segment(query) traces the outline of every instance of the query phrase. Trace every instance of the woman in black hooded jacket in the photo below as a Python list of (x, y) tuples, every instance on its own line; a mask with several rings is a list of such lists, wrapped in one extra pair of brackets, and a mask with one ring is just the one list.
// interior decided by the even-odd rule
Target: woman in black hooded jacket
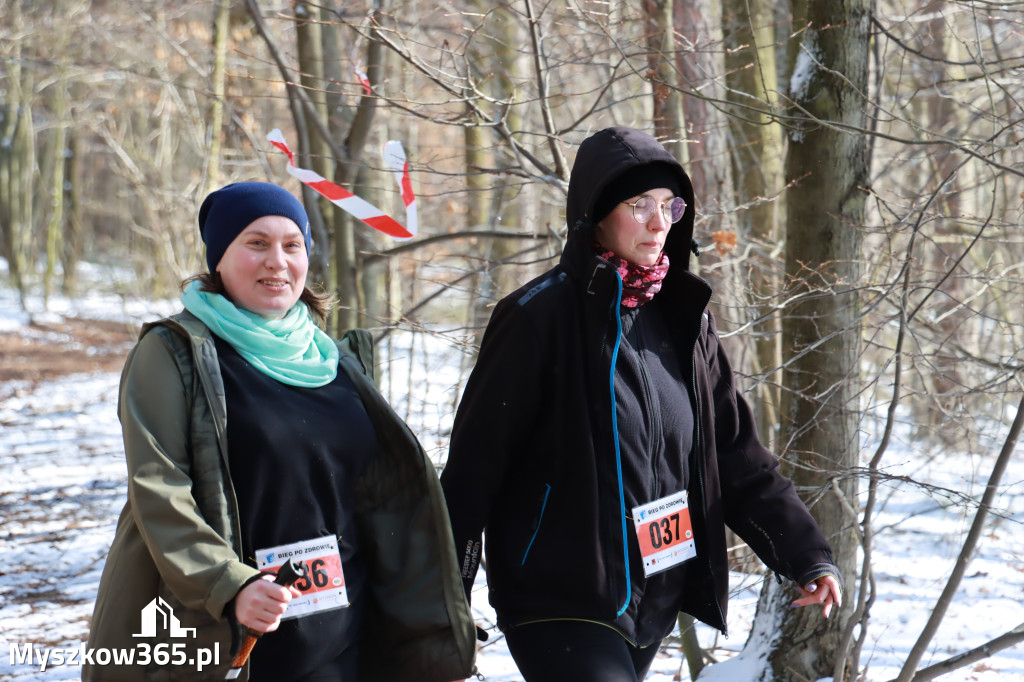
[(570, 179), (566, 210), (570, 232), (559, 265), (505, 298), (495, 307), (455, 420), (448, 462), (442, 478), (467, 595), (475, 579), (485, 530), (489, 597), (512, 654), (526, 680), (641, 680), (681, 610), (725, 633), (728, 584), (725, 525), (736, 531), (774, 572), (796, 582), (803, 595), (794, 604), (821, 604), (825, 617), (841, 597), (841, 578), (825, 538), (788, 479), (778, 473), (777, 459), (759, 443), (749, 407), (739, 393), (708, 305), (712, 289), (688, 269), (694, 222), (693, 186), (680, 164), (650, 135), (630, 128), (607, 128), (586, 139), (579, 148)]

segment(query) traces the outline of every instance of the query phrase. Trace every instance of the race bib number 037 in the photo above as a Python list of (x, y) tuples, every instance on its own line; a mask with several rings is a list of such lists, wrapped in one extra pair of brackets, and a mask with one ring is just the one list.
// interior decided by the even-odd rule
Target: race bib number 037
[(325, 610), (347, 607), (349, 603), (336, 536), (325, 536), (309, 540), (260, 550), (256, 552), (258, 570), (267, 572), (272, 571), (293, 558), (304, 563), (306, 567), (306, 576), (296, 582), (295, 587), (303, 594), (290, 602), (282, 619), (294, 618)]
[(650, 576), (678, 565), (696, 556), (696, 552), (689, 512), (686, 491), (682, 491), (663, 498), (637, 506), (632, 510), (633, 518), (646, 577)]

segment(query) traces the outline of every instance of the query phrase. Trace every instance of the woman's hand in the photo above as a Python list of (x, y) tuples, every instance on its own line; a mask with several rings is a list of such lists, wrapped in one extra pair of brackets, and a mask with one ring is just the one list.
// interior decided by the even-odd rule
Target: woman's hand
[(294, 587), (286, 588), (273, 582), (273, 576), (264, 576), (263, 579), (253, 581), (242, 589), (235, 598), (235, 618), (240, 624), (260, 633), (272, 632), (277, 629), (288, 604), (294, 598), (302, 594)]
[(817, 579), (806, 587), (796, 586), (803, 596), (792, 603), (792, 607), (805, 606), (819, 604), (823, 605), (823, 614), (826, 620), (829, 616), (833, 606), (841, 607), (842, 593), (837, 580), (832, 575), (826, 575)]

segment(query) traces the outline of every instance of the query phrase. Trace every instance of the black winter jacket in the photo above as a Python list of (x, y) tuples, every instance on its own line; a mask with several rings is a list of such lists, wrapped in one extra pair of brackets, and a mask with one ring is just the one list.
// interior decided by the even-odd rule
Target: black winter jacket
[[(580, 146), (569, 187), (566, 218), (571, 230), (559, 265), (500, 301), (493, 312), (454, 424), (448, 463), (441, 477), (467, 591), (477, 572), (482, 534), (485, 530), (489, 597), (503, 628), (540, 620), (583, 619), (610, 625), (639, 646), (654, 644), (669, 632), (680, 609), (725, 633), (728, 581), (725, 524), (742, 537), (774, 572), (803, 583), (827, 573), (838, 577), (827, 542), (789, 480), (779, 474), (777, 460), (758, 441), (751, 410), (735, 387), (732, 372), (709, 311), (710, 285), (687, 270), (694, 220), (692, 185), (681, 166), (652, 137), (619, 127), (596, 134)], [(682, 220), (672, 227), (665, 245), (671, 268), (652, 304), (661, 307), (686, 378), (696, 421), (692, 451), (666, 454), (689, 459), (689, 503), (698, 555), (683, 565), (645, 579), (629, 509), (623, 503), (621, 458), (630, 452), (619, 441), (632, 435), (617, 432), (611, 381), (621, 340), (621, 281), (613, 266), (594, 254), (590, 213), (607, 182), (637, 166), (664, 161), (678, 172), (688, 206)], [(663, 462), (650, 467), (652, 480), (660, 476)]]

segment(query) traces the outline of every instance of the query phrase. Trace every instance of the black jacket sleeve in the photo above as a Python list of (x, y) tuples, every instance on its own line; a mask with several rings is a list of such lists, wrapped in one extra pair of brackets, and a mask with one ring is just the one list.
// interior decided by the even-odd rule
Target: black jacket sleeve
[(454, 421), (448, 460), (441, 479), (449, 511), (460, 569), (466, 591), (469, 597), (480, 562), (483, 530), (495, 508), (509, 465), (524, 448), (536, 419), (542, 374), (541, 347), (536, 330), (527, 312), (513, 299), (504, 299), (495, 309), (484, 335), (477, 361), (468, 381)]
[(726, 522), (757, 554), (773, 571), (803, 584), (830, 573), (842, 584), (841, 572), (833, 563), (830, 547), (819, 526), (797, 493), (792, 482), (780, 473), (777, 458), (760, 443), (751, 409), (737, 389), (726, 351), (719, 341), (713, 316), (708, 317), (708, 360), (713, 389), (716, 449), (721, 480), (722, 498)]

